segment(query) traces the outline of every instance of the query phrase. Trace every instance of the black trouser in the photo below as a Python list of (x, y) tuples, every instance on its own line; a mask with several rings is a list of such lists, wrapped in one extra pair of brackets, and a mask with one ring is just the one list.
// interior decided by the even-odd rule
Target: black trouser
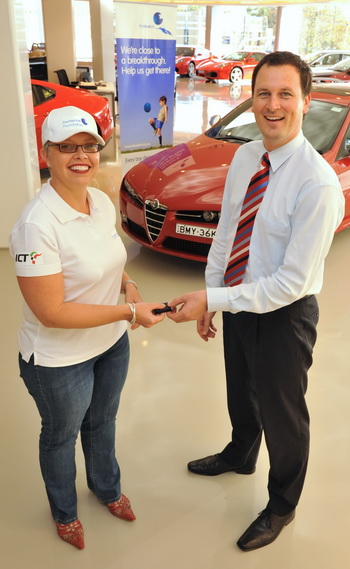
[(263, 314), (242, 312), (235, 314), (223, 313), (224, 348), (227, 386), (228, 409), (233, 429), (232, 440), (221, 453), (223, 459), (231, 465), (254, 465), (257, 459), (263, 431), (268, 450), (270, 463), (268, 486), (270, 507), (275, 514), (285, 515), (297, 506), (306, 474), (309, 451), (309, 416), (305, 400), (307, 385), (307, 372), (312, 363), (312, 353), (316, 338), (316, 327), (318, 320), (318, 304), (314, 295), (304, 298), (278, 310)]

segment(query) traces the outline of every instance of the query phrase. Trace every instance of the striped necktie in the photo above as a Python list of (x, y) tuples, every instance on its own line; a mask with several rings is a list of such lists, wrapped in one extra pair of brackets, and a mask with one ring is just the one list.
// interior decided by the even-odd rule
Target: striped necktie
[(251, 179), (244, 199), (236, 233), (231, 251), (229, 260), (224, 277), (224, 282), (226, 286), (234, 286), (241, 283), (248, 263), (250, 242), (252, 232), (255, 218), (268, 184), (270, 163), (267, 151), (263, 156), (261, 161), (260, 168)]

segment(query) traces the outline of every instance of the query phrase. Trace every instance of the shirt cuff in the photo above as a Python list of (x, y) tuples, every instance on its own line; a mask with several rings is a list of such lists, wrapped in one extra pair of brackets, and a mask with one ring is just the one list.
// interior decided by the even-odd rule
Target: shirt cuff
[(229, 297), (228, 293), (229, 291), (228, 287), (221, 286), (223, 287), (207, 288), (207, 303), (209, 312), (220, 311), (226, 311), (230, 310), (229, 301)]

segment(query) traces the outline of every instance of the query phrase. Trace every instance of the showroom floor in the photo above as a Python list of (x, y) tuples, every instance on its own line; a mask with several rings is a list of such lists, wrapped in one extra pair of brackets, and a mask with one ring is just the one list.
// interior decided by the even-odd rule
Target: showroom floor
[[(350, 391), (348, 357), (350, 334), (350, 310), (348, 292), (350, 231), (336, 235), (327, 261), (324, 287), (319, 299), (321, 316), (314, 363), (309, 375), (308, 401), (312, 420), (312, 439), (309, 469), (304, 491), (295, 519), (271, 546), (245, 554), (236, 547), (236, 540), (266, 504), (267, 454), (263, 444), (255, 475), (247, 476), (230, 473), (214, 478), (197, 477), (186, 470), (187, 461), (221, 450), (231, 434), (226, 410), (220, 320), (220, 314), (216, 318), (220, 333), (214, 341), (203, 343), (196, 334), (194, 323), (176, 325), (169, 321), (148, 330), (142, 328), (130, 333), (132, 353), (129, 373), (118, 417), (117, 452), (122, 471), (123, 491), (131, 500), (137, 519), (133, 524), (116, 519), (87, 490), (80, 444), (77, 448), (79, 515), (85, 529), (86, 550), (79, 551), (59, 540), (50, 516), (37, 459), (39, 419), (35, 406), (18, 376), (16, 334), (21, 317), (21, 300), (8, 250), (0, 250), (2, 334), (0, 345), (2, 410), (1, 415), (1, 562), (4, 569), (70, 569), (78, 567), (93, 569), (344, 569), (349, 566), (350, 492), (350, 432), (349, 411)], [(165, 301), (187, 291), (203, 288), (203, 265), (158, 254), (141, 247), (123, 234), (128, 254), (127, 269), (147, 301)], [(182, 80), (178, 81), (175, 129), (175, 142), (183, 142), (203, 130), (203, 114), (222, 114), (234, 103), (232, 87)], [(120, 178), (120, 162), (104, 159), (99, 177), (100, 186), (115, 199)]]

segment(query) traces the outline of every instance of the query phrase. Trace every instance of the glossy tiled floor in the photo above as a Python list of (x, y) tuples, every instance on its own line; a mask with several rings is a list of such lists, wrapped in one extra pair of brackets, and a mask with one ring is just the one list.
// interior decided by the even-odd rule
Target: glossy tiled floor
[[(266, 504), (267, 454), (263, 445), (256, 473), (251, 476), (227, 474), (212, 479), (197, 477), (187, 472), (186, 463), (190, 460), (218, 451), (226, 444), (230, 430), (226, 413), (221, 335), (207, 345), (197, 337), (194, 323), (176, 325), (168, 321), (150, 330), (140, 329), (130, 334), (132, 350), (131, 364), (117, 423), (118, 456), (122, 470), (123, 490), (132, 502), (138, 520), (129, 523), (113, 518), (86, 488), (81, 450), (77, 444), (79, 515), (85, 527), (86, 549), (80, 552), (58, 539), (49, 512), (37, 461), (38, 414), (18, 375), (16, 333), (21, 316), (21, 301), (8, 252), (0, 250), (2, 335), (0, 346), (1, 378), (0, 396), (1, 406), (1, 512), (0, 516), (1, 566), (5, 569), (72, 569), (77, 567), (115, 569), (346, 569), (349, 565), (348, 537), (350, 528), (350, 425), (348, 412), (350, 399), (348, 354), (350, 335), (350, 308), (348, 298), (350, 232), (346, 231), (336, 236), (327, 261), (324, 288), (319, 298), (321, 317), (314, 364), (310, 373), (308, 398), (312, 421), (312, 443), (308, 476), (296, 518), (274, 544), (255, 552), (243, 553), (235, 545), (236, 540)], [(128, 271), (139, 284), (145, 300), (166, 301), (183, 292), (203, 287), (203, 265), (159, 255), (142, 248), (124, 236), (128, 257)], [(222, 114), (233, 102), (229, 94), (229, 86), (195, 85), (181, 79), (176, 110), (176, 141), (182, 141), (202, 130), (204, 109)], [(116, 199), (120, 175), (119, 163), (105, 160), (97, 183)], [(183, 132), (182, 121), (186, 124), (187, 133)]]

